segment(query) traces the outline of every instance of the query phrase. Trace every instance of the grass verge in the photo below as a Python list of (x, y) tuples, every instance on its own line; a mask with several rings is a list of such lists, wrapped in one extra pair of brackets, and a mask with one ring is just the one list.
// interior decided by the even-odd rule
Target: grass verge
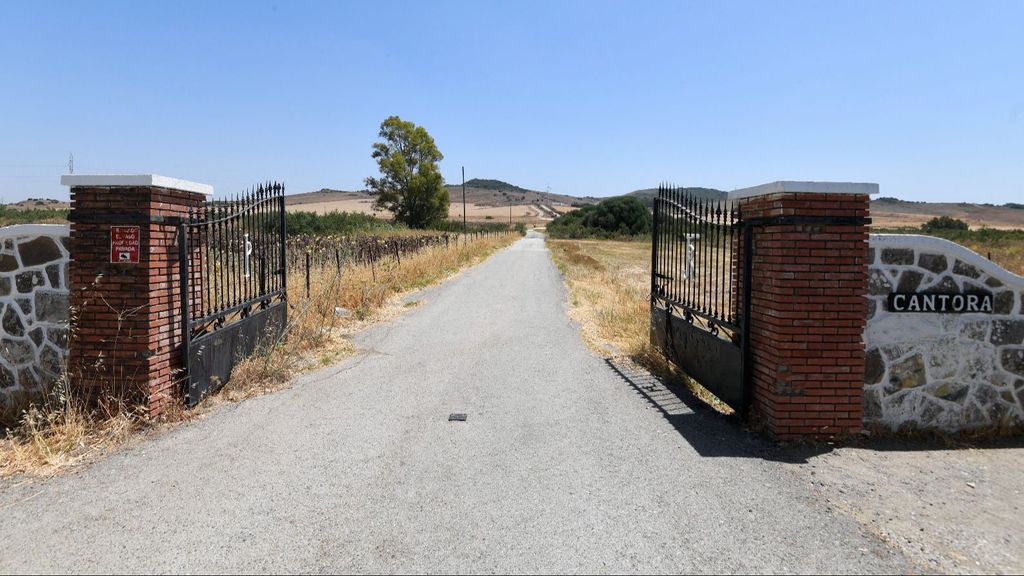
[(556, 264), (570, 289), (571, 316), (581, 324), (584, 339), (590, 347), (607, 356), (625, 356), (663, 379), (683, 385), (703, 401), (724, 414), (732, 414), (732, 410), (711, 393), (672, 364), (650, 343), (650, 302), (649, 298), (651, 243), (643, 241), (584, 240), (549, 240), (548, 244)]
[(308, 297), (298, 275), (292, 275), (287, 337), (236, 365), (230, 380), (216, 393), (191, 410), (175, 409), (157, 419), (148, 418), (143, 411), (117, 398), (104, 398), (94, 406), (86, 406), (68, 391), (67, 381), (58, 382), (44, 401), (26, 411), (18, 425), (0, 433), (0, 478), (14, 475), (49, 476), (143, 437), (146, 433), (169, 428), (181, 422), (203, 417), (219, 406), (285, 388), (293, 377), (301, 372), (330, 364), (355, 351), (349, 337), (372, 323), (393, 318), (411, 306), (402, 303), (402, 296), (411, 291), (439, 282), (480, 261), (519, 238), (517, 232), (503, 235), (481, 237), (446, 246), (431, 246), (413, 254), (402, 255), (401, 260), (385, 259), (370, 265), (346, 265), (340, 272), (333, 266), (318, 267), (311, 276), (311, 289)]

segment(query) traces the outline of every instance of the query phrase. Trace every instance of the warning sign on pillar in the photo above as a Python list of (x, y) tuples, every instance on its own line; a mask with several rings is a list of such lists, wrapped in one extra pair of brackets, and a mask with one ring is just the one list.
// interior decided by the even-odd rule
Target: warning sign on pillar
[(111, 226), (111, 252), (110, 259), (111, 263), (134, 264), (139, 263), (140, 257), (140, 226)]

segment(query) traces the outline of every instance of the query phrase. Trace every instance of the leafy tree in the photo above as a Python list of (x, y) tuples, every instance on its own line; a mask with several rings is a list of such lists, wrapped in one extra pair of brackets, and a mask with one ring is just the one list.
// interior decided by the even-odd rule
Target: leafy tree
[(921, 226), (922, 230), (928, 231), (931, 230), (968, 230), (969, 228), (968, 224), (961, 220), (953, 218), (949, 216), (942, 216), (933, 218)]
[(376, 194), (375, 208), (390, 210), (397, 221), (414, 228), (425, 228), (436, 222), (448, 218), (449, 197), (437, 164), (443, 157), (432, 138), (424, 128), (392, 115), (381, 123), (379, 135), (384, 141), (373, 144), (372, 157), (377, 161), (381, 174), (380, 178), (369, 177), (365, 179), (366, 186)]

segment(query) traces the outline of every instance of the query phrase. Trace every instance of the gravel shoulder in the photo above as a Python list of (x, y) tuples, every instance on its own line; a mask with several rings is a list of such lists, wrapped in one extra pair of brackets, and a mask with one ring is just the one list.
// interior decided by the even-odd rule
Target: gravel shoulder
[(877, 440), (860, 447), (843, 447), (809, 458), (807, 463), (799, 466), (798, 475), (828, 502), (859, 521), (874, 533), (929, 572), (975, 574), (1024, 572), (1024, 537), (1021, 530), (1024, 513), (1024, 481), (1020, 478), (1024, 465), (1024, 442), (1019, 439), (986, 442), (975, 447), (951, 447), (892, 440)]

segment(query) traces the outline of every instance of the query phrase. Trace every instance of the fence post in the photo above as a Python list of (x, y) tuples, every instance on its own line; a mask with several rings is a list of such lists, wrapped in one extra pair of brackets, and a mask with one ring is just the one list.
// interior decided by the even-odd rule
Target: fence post
[(184, 253), (192, 262), (186, 281), (193, 283), (193, 294), (202, 294), (201, 282), (204, 278), (202, 251), (182, 244), (180, 225), (188, 216), (189, 208), (198, 209), (213, 191), (211, 186), (155, 175), (93, 175), (77, 174), (62, 176), (61, 183), (70, 187), (70, 304), (75, 311), (68, 366), (73, 390), (91, 400), (105, 394), (125, 395), (127, 400), (140, 402), (154, 416), (182, 398), (180, 382), (185, 365), (182, 313), (184, 307), (180, 259)]
[(308, 251), (305, 254), (305, 281), (306, 297), (309, 298), (311, 293), (310, 271), (311, 265), (311, 257)]
[(857, 434), (862, 427), (865, 363), (865, 351), (862, 337), (867, 319), (869, 197), (878, 192), (877, 184), (825, 182), (777, 182), (730, 192), (729, 199), (739, 204), (743, 220), (743, 254), (749, 303), (745, 303), (745, 329), (749, 334), (750, 415), (778, 438), (824, 438)]
[(652, 309), (653, 309), (657, 287), (657, 282), (656, 275), (658, 271), (658, 253), (659, 245), (658, 241), (659, 225), (659, 208), (661, 192), (659, 188), (659, 194), (654, 197), (653, 206), (652, 241), (651, 270), (651, 275), (650, 298)]

